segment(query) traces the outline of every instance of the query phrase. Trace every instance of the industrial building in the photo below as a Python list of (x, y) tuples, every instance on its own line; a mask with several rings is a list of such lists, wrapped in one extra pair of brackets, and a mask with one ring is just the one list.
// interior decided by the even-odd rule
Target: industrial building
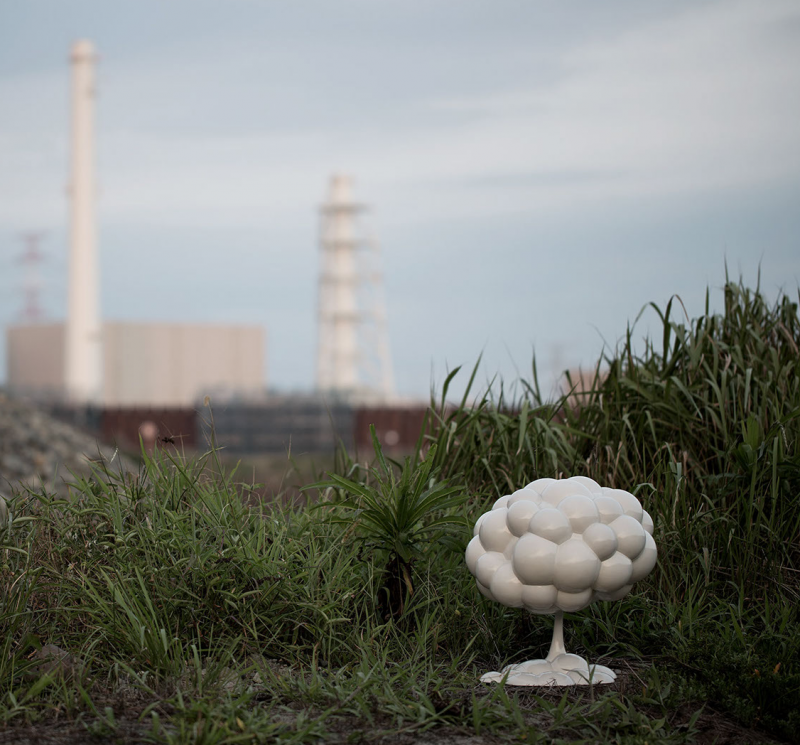
[(426, 408), (421, 404), (398, 405), (394, 390), (377, 242), (365, 235), (360, 218), (368, 208), (352, 200), (352, 177), (333, 175), (325, 203), (321, 207), (316, 391), (299, 395), (266, 395), (265, 333), (261, 326), (104, 321), (101, 314), (96, 213), (94, 110), (96, 98), (94, 76), (95, 51), (90, 41), (75, 42), (70, 55), (72, 72), (71, 159), (69, 190), (69, 273), (66, 321), (46, 324), (37, 317), (7, 328), (8, 390), (40, 400), (53, 412), (129, 449), (164, 439), (202, 448), (205, 438), (201, 403), (207, 395), (212, 398), (216, 443), (232, 452), (330, 451), (342, 442), (348, 447), (370, 447), (369, 425), (375, 424), (381, 441), (390, 449), (405, 449), (415, 444)]
[(95, 205), (96, 199), (94, 113), (96, 97), (94, 75), (95, 51), (90, 41), (80, 40), (73, 45), (70, 56), (72, 71), (71, 161), (69, 194), (70, 248), (67, 315), (65, 323), (31, 323), (7, 328), (8, 386), (10, 391), (71, 406), (159, 408), (191, 407), (206, 395), (234, 395), (240, 398), (261, 395), (266, 385), (264, 370), (265, 336), (262, 327), (246, 325), (110, 322), (102, 320), (99, 303), (99, 279)]
[[(250, 398), (261, 395), (265, 387), (264, 357), (265, 353), (264, 331), (260, 326), (193, 324), (106, 322), (101, 327), (102, 387), (90, 403), (96, 406), (149, 408), (191, 407), (206, 396)], [(55, 401), (67, 398), (66, 361), (66, 324), (58, 323), (7, 327), (8, 372), (7, 384), (10, 391), (39, 399)]]

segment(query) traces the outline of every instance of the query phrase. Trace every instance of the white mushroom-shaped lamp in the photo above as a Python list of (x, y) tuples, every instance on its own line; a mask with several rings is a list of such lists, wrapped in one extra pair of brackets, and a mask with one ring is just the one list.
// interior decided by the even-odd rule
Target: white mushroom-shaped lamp
[(648, 575), (656, 564), (657, 550), (653, 536), (653, 521), (635, 496), (624, 490), (602, 487), (590, 478), (580, 476), (564, 479), (539, 479), (508, 496), (501, 497), (476, 523), (473, 538), (466, 549), (466, 561), (481, 593), (490, 599), (511, 607), (523, 607), (534, 614), (555, 614), (554, 634), (547, 658), (519, 663), (482, 676), (481, 682), (501, 682), (504, 678), (507, 685), (582, 685), (614, 682), (616, 676), (608, 667), (588, 663), (580, 656), (566, 653), (563, 637), (563, 612), (577, 612), (596, 600), (618, 601), (631, 590), (633, 584)]

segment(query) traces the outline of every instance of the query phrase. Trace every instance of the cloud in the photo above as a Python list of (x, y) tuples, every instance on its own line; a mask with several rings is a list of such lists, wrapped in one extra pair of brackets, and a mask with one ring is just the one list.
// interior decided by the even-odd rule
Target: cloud
[[(437, 105), (473, 116), (479, 121), (471, 131), (476, 156), (465, 160), (462, 172), (500, 170), (529, 178), (542, 175), (541, 197), (547, 206), (575, 204), (574, 200), (720, 190), (790, 177), (800, 171), (800, 153), (795, 123), (800, 112), (800, 48), (792, 34), (780, 35), (777, 30), (800, 19), (800, 9), (795, 3), (724, 3), (693, 8), (683, 13), (568, 52), (562, 60), (563, 75), (553, 83), (536, 89), (520, 88), (483, 97), (442, 101)], [(544, 175), (588, 172), (613, 174), (601, 184), (564, 179), (566, 188), (556, 188)], [(520, 182), (519, 190), (534, 191)]]
[[(681, 193), (709, 193), (790, 178), (800, 172), (796, 125), (800, 110), (800, 45), (795, 43), (800, 9), (792, 2), (725, 2), (698, 6), (555, 53), (554, 74), (542, 79), (524, 65), (505, 90), (452, 97), (402, 91), (403, 117), (393, 105), (393, 89), (372, 88), (367, 97), (346, 96), (336, 105), (337, 84), (329, 91), (306, 61), (288, 68), (301, 77), (294, 83), (271, 72), (278, 60), (251, 47), (236, 57), (233, 44), (222, 39), (215, 59), (189, 60), (191, 44), (137, 67), (129, 58), (121, 68), (100, 69), (100, 155), (104, 219), (193, 225), (255, 224), (266, 219), (293, 219), (319, 201), (327, 172), (342, 167), (357, 174), (381, 195), (388, 222), (563, 209)], [(40, 199), (45, 179), (33, 170), (22, 189), (15, 175), (0, 179), (6, 207), (0, 214), (6, 223), (19, 213), (19, 203)], [(4, 84), (11, 99), (53, 94), (52, 76), (35, 75), (24, 85), (17, 79)], [(0, 143), (5, 157), (31, 151), (29, 134), (18, 128)], [(379, 115), (382, 104), (391, 108), (395, 120)], [(380, 51), (370, 44), (377, 69), (381, 69)], [(280, 127), (266, 127), (271, 108)], [(271, 84), (252, 86), (263, 72)], [(63, 156), (48, 161), (63, 167)], [(298, 126), (289, 126), (294, 110)], [(47, 175), (52, 193), (53, 169)]]
[[(800, 8), (785, 0), (705, 2), (547, 4), (512, 0), (491, 3), (409, 3), (348, 5), (349, 10), (254, 4), (232, 15), (217, 3), (202, 4), (189, 18), (168, 4), (99, 11), (91, 2), (80, 19), (55, 0), (48, 6), (59, 22), (49, 36), (29, 11), (18, 11), (27, 21), (0, 29), (0, 96), (7, 106), (0, 130), (0, 231), (15, 252), (18, 231), (44, 228), (66, 243), (69, 100), (67, 42), (85, 22), (100, 51), (98, 113), (99, 219), (108, 312), (130, 317), (142, 301), (127, 279), (147, 268), (149, 281), (170, 298), (179, 284), (185, 315), (219, 313), (234, 297), (198, 291), (203, 282), (236, 287), (242, 264), (268, 284), (261, 301), (271, 323), (286, 325), (269, 337), (287, 370), (306, 352), (288, 346), (315, 287), (316, 211), (333, 170), (355, 174), (357, 198), (376, 206), (373, 222), (385, 248), (386, 283), (398, 379), (425, 391), (431, 360), (470, 364), (485, 345), (488, 374), (515, 375), (502, 342), (525, 370), (532, 349), (568, 348), (575, 359), (591, 362), (601, 343), (595, 324), (611, 343), (646, 301), (702, 294), (706, 280), (720, 276), (723, 256), (752, 268), (765, 249), (764, 277), (795, 277), (796, 199), (800, 159), (795, 123), (800, 117)], [(174, 270), (184, 260), (198, 271), (196, 283), (176, 284)], [(539, 311), (559, 303), (568, 284), (571, 300), (558, 315)], [(443, 304), (451, 310), (451, 324), (428, 324)]]

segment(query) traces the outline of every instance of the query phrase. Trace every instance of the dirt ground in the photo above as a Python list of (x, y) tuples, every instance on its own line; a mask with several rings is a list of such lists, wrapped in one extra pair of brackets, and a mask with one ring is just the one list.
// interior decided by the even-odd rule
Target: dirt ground
[[(115, 712), (116, 729), (113, 733), (105, 730), (99, 720), (87, 717), (71, 720), (55, 713), (52, 718), (32, 726), (12, 723), (0, 730), (0, 745), (78, 745), (84, 743), (115, 743), (126, 745), (154, 741), (147, 735), (152, 731), (149, 716), (140, 721), (140, 716), (152, 702), (131, 689), (130, 694), (103, 701), (101, 697), (94, 699), (99, 709), (110, 704)], [(327, 741), (375, 743), (379, 745), (498, 745), (509, 740), (500, 736), (475, 734), (451, 725), (437, 726), (424, 731), (413, 728), (393, 730), (389, 721), (377, 713), (372, 722), (346, 715), (330, 717)], [(782, 742), (755, 730), (742, 727), (730, 716), (706, 706), (696, 725), (699, 745), (782, 745)], [(547, 715), (537, 713), (536, 696), (544, 696), (557, 702), (563, 694), (563, 689), (548, 690), (539, 688), (529, 694), (524, 689), (518, 692), (520, 704), (526, 712), (530, 725), (536, 727), (539, 719), (543, 730), (550, 725)], [(629, 695), (641, 692), (643, 684), (641, 675), (643, 663), (618, 660), (622, 665), (617, 680), (610, 688)], [(302, 711), (308, 720), (318, 713), (314, 708), (298, 705), (285, 707), (277, 713), (276, 722), (290, 727)], [(462, 707), (466, 720), (473, 690), (464, 690), (460, 697), (444, 702), (442, 708), (456, 714)], [(692, 706), (674, 713), (670, 723), (676, 727), (689, 721), (697, 707)], [(592, 695), (588, 688), (573, 688), (569, 696), (573, 701), (585, 700)], [(168, 707), (158, 706), (164, 728), (171, 712)], [(476, 686), (475, 693), (488, 692), (486, 686)], [(253, 705), (257, 707), (259, 696), (255, 695)]]
[[(135, 719), (117, 719), (117, 731), (113, 734), (92, 734), (91, 722), (79, 723), (61, 720), (38, 724), (34, 726), (16, 727), (0, 731), (0, 742), (4, 745), (79, 745), (83, 743), (117, 743), (126, 745), (153, 741), (145, 738), (150, 726)], [(336, 721), (336, 729), (330, 733), (332, 741), (347, 742), (373, 742), (382, 745), (499, 745), (508, 739), (496, 736), (479, 736), (463, 732), (451, 727), (440, 727), (424, 732), (400, 732), (377, 737), (370, 723), (354, 719), (343, 718)], [(779, 742), (752, 730), (742, 728), (714, 711), (706, 711), (699, 720), (700, 736), (697, 741), (700, 745), (747, 745), (759, 743), (770, 744)], [(363, 735), (358, 738), (352, 737), (357, 731)]]

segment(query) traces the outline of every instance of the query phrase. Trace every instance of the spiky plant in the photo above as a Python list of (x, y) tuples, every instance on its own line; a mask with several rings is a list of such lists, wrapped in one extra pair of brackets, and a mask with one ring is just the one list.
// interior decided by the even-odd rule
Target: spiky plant
[(333, 473), (328, 480), (311, 485), (307, 489), (332, 489), (333, 499), (322, 503), (317, 507), (336, 505), (330, 519), (338, 524), (352, 524), (365, 549), (386, 554), (383, 583), (379, 599), (379, 610), (383, 618), (399, 618), (405, 611), (407, 598), (414, 594), (413, 564), (426, 553), (428, 546), (450, 528), (456, 526), (464, 528), (463, 518), (449, 511), (465, 500), (464, 489), (438, 480), (439, 468), (434, 468), (437, 447), (433, 445), (424, 458), (407, 457), (401, 465), (386, 459), (372, 424), (370, 430), (376, 458), (373, 466), (365, 469), (364, 478), (357, 481)]

